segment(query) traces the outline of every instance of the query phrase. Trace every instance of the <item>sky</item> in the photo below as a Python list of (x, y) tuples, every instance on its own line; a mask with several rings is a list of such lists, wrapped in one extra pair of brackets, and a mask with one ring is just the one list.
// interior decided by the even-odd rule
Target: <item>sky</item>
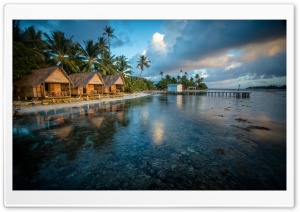
[(116, 38), (111, 38), (111, 52), (116, 56), (125, 55), (133, 68), (134, 75), (138, 75), (139, 71), (137, 67), (138, 56), (145, 54), (151, 62), (151, 66), (145, 69), (142, 76), (155, 82), (161, 80), (160, 72), (176, 77), (180, 74), (180, 70), (188, 73), (188, 77), (193, 77), (197, 74), (203, 77), (208, 88), (232, 88), (256, 86), (273, 85), (286, 85), (286, 20), (280, 20), (23, 20), (19, 23), (23, 29), (32, 26), (48, 34), (56, 30), (63, 31), (68, 39), (73, 35), (73, 40), (82, 43), (91, 39), (97, 42), (97, 38), (102, 36), (104, 26), (112, 26)]

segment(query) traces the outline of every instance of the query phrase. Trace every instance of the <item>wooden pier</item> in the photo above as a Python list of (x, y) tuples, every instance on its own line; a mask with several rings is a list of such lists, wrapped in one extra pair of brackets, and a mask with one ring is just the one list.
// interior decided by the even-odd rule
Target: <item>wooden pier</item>
[(188, 90), (183, 90), (185, 91), (177, 92), (168, 92), (170, 91), (165, 92), (166, 94), (181, 95), (195, 95), (210, 96), (214, 97), (212, 96), (218, 97), (216, 96), (222, 97), (220, 96), (227, 97), (245, 98), (250, 98), (250, 96), (251, 92), (243, 91), (206, 91)]

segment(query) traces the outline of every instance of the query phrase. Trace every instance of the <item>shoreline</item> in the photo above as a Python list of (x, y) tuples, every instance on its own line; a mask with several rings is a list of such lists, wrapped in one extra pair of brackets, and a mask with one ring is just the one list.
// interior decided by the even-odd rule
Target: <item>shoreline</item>
[(138, 93), (126, 94), (122, 97), (117, 97), (113, 98), (107, 97), (101, 99), (93, 100), (87, 100), (89, 101), (82, 100), (76, 101), (69, 103), (61, 103), (57, 104), (45, 105), (19, 106), (13, 106), (13, 111), (14, 111), (13, 115), (20, 115), (38, 112), (48, 110), (58, 109), (70, 107), (76, 107), (83, 106), (91, 104), (106, 102), (111, 102), (121, 100), (126, 100), (138, 98), (148, 96), (152, 94), (141, 92), (136, 92)]

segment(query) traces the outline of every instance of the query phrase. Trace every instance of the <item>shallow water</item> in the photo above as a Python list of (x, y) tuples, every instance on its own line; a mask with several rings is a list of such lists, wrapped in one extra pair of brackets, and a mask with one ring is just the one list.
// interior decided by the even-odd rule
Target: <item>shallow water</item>
[(20, 190), (203, 190), (286, 190), (286, 91), (270, 91), (253, 91), (250, 99), (237, 99), (233, 97), (217, 97), (185, 95), (165, 95), (159, 94), (131, 100), (96, 104), (83, 107), (69, 108), (58, 110), (45, 111), (16, 118), (13, 121), (13, 190)]

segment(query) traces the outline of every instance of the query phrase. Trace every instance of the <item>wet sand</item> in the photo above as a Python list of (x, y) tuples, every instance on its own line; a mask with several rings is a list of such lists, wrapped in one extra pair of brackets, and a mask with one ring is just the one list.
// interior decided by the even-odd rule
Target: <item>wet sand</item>
[(95, 100), (87, 100), (89, 101), (83, 100), (77, 100), (73, 102), (69, 103), (52, 104), (48, 105), (43, 105), (23, 106), (17, 106), (13, 108), (14, 112), (14, 113), (19, 115), (24, 114), (36, 112), (47, 110), (58, 109), (69, 107), (76, 107), (81, 106), (98, 103), (105, 102), (109, 102), (121, 100), (125, 100), (137, 98), (146, 96), (150, 95), (150, 94), (142, 92), (137, 92), (130, 94), (126, 94), (122, 97), (118, 97), (112, 98), (108, 97)]

